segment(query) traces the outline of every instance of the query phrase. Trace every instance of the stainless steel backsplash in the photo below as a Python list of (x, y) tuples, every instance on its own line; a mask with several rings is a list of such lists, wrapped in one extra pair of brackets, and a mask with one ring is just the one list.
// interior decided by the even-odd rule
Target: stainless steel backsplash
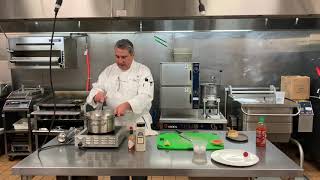
[[(159, 63), (163, 61), (173, 61), (172, 53), (174, 48), (191, 48), (193, 53), (193, 61), (200, 62), (201, 81), (208, 81), (212, 76), (223, 86), (231, 85), (236, 86), (268, 86), (272, 84), (280, 86), (280, 75), (307, 75), (311, 77), (313, 82), (317, 80), (315, 66), (320, 64), (320, 31), (231, 31), (229, 32), (167, 32), (133, 33), (89, 33), (89, 43), (91, 62), (92, 83), (96, 81), (100, 72), (107, 66), (114, 63), (114, 57), (113, 46), (116, 41), (123, 38), (129, 38), (134, 44), (136, 53), (134, 58), (138, 61), (146, 65), (151, 69), (155, 82), (155, 105), (159, 105)], [(78, 68), (74, 69), (60, 70), (53, 70), (55, 90), (84, 90), (86, 77), (86, 62), (83, 54), (85, 42), (85, 38), (78, 38), (77, 43)], [(20, 84), (31, 85), (39, 85), (49, 86), (49, 75), (48, 70), (12, 70), (13, 83), (16, 89)], [(5, 37), (1, 34), (0, 45), (0, 59), (5, 60), (9, 59), (5, 50), (7, 45)], [(155, 36), (164, 40), (162, 45), (156, 41)], [(14, 36), (18, 34), (9, 34), (9, 36)], [(31, 35), (40, 35), (33, 32)], [(219, 95), (223, 96), (223, 92)]]

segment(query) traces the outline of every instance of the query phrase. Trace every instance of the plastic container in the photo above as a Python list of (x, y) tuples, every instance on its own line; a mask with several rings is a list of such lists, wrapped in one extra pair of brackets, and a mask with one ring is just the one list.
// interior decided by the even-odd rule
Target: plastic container
[(266, 125), (265, 127), (264, 120), (265, 120), (264, 117), (260, 117), (259, 120), (256, 130), (256, 146), (259, 147), (264, 147), (266, 146), (267, 130)]
[(202, 164), (207, 162), (206, 149), (207, 144), (208, 142), (204, 140), (197, 140), (193, 139), (192, 141), (193, 147), (193, 157), (192, 161), (197, 164)]
[(285, 94), (285, 92), (281, 91), (277, 92), (275, 92), (276, 100), (276, 104), (284, 104)]
[(191, 62), (192, 60), (192, 49), (186, 48), (174, 48), (173, 53), (173, 58), (174, 62)]

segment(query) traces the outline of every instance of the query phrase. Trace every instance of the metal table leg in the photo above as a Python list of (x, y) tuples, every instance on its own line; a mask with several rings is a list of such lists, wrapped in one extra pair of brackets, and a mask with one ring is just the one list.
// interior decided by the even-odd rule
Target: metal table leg
[[(298, 146), (299, 150), (300, 157), (300, 161), (299, 165), (303, 170), (304, 158), (304, 152), (301, 144), (295, 139), (291, 137), (290, 140), (290, 141)], [(303, 178), (308, 180), (309, 178), (305, 175), (303, 175)]]
[(301, 145), (296, 139), (292, 138), (290, 138), (290, 141), (298, 146), (300, 155), (300, 164), (299, 164), (301, 168), (303, 168), (304, 158), (304, 153), (303, 149)]

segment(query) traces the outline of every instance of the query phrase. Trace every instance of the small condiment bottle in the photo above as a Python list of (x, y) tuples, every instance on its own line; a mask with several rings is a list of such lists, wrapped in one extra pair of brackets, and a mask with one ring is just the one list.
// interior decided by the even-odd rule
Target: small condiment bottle
[(145, 123), (143, 122), (139, 122), (137, 123), (136, 132), (136, 151), (146, 151), (146, 146), (145, 129)]
[(135, 151), (136, 138), (134, 132), (133, 134), (133, 129), (131, 125), (129, 131), (130, 132), (128, 138), (128, 151), (132, 152), (130, 151)]

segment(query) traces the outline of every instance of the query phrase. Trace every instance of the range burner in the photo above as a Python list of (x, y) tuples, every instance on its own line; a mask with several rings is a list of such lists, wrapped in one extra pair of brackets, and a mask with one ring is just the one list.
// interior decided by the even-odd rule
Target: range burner
[[(85, 96), (75, 95), (77, 94), (74, 95), (70, 92), (62, 94), (58, 92), (56, 92), (55, 102), (56, 108), (55, 118), (59, 120), (81, 120), (85, 117), (82, 116), (82, 108), (85, 102)], [(39, 103), (36, 104), (36, 106), (35, 110), (32, 114), (37, 116), (37, 119), (46, 120), (50, 120), (54, 118), (53, 116), (54, 112), (54, 105), (53, 98), (52, 96), (48, 96), (48, 97), (44, 99)]]
[(127, 136), (128, 132), (126, 128), (127, 127), (123, 127), (117, 126), (114, 131), (113, 133), (103, 134), (89, 134), (86, 128), (78, 134), (75, 137), (75, 146), (80, 147), (88, 148), (101, 147), (119, 147), (122, 142)]

